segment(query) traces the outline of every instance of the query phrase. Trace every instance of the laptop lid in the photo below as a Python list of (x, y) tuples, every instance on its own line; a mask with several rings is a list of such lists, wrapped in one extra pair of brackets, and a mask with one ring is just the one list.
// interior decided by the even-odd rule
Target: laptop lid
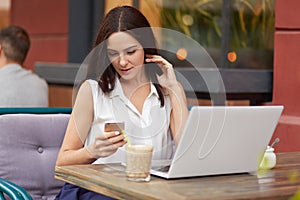
[(253, 172), (257, 170), (265, 150), (272, 136), (284, 106), (210, 106), (206, 107), (200, 106), (194, 106), (191, 110), (182, 135), (169, 169), (168, 172), (164, 172), (152, 170), (151, 174), (167, 178), (176, 178), (234, 173), (238, 173)]

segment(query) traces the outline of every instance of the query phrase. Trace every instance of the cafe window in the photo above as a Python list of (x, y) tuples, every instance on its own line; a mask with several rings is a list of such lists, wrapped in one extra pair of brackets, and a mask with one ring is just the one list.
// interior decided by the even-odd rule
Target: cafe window
[[(162, 27), (178, 31), (186, 35), (196, 41), (205, 48), (216, 64), (219, 68), (246, 69), (273, 69), (273, 50), (274, 38), (275, 16), (275, 0), (183, 0), (179, 1), (173, 0), (157, 1), (156, 6), (159, 7), (161, 24)], [(161, 36), (165, 46), (171, 45), (177, 41), (167, 37)], [(153, 1), (147, 0), (147, 4), (153, 4)]]
[(0, 29), (9, 25), (9, 14), (10, 4), (10, 0), (1, 0), (0, 3)]

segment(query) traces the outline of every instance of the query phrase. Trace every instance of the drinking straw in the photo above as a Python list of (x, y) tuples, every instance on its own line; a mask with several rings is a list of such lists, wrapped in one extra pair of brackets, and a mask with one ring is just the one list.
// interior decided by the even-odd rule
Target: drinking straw
[(122, 130), (121, 132), (123, 135), (128, 145), (131, 146), (131, 143), (129, 139), (127, 134), (126, 134), (125, 130)]

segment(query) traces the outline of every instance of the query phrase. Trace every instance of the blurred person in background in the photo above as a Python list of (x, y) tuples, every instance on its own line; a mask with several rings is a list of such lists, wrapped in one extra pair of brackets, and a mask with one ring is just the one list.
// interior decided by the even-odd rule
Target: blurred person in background
[(45, 80), (36, 75), (32, 71), (28, 70), (23, 67), (24, 60), (25, 60), (30, 47), (30, 39), (28, 33), (23, 28), (16, 26), (9, 26), (0, 30), (0, 107), (48, 107), (48, 86)]

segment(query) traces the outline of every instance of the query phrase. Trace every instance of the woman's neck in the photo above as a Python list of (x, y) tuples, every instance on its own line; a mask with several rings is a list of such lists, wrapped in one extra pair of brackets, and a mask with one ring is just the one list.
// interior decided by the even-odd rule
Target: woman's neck
[(123, 90), (126, 88), (131, 90), (135, 90), (143, 85), (148, 84), (150, 81), (148, 77), (147, 77), (145, 72), (138, 74), (135, 78), (127, 80), (126, 79), (122, 79), (122, 77), (119, 79), (121, 84), (123, 88)]
[(137, 97), (136, 93), (137, 94), (141, 94), (142, 91), (143, 95), (142, 96), (146, 94), (148, 95), (150, 91), (150, 82), (147, 76), (140, 76), (138, 77), (134, 79), (126, 80), (121, 78), (120, 81), (124, 94), (128, 99), (132, 100), (132, 97)]

